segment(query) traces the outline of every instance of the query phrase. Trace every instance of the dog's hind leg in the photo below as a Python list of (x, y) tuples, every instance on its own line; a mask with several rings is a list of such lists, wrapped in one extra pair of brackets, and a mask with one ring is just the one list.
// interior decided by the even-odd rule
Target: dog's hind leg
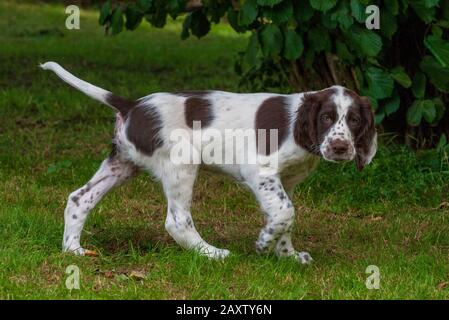
[(217, 259), (222, 259), (228, 255), (230, 251), (223, 249), (219, 249), (209, 244), (201, 238), (194, 225), (190, 210), (193, 188), (197, 173), (198, 165), (177, 165), (165, 170), (166, 174), (161, 177), (164, 190), (168, 203), (167, 215), (165, 225), (166, 229), (176, 242), (184, 248), (197, 250), (201, 254), (210, 258)]
[(63, 250), (72, 252), (78, 255), (84, 255), (86, 251), (80, 246), (80, 239), (82, 230), (89, 213), (93, 208), (109, 190), (135, 175), (138, 171), (136, 167), (130, 163), (121, 161), (116, 156), (112, 155), (104, 160), (99, 169), (87, 184), (70, 194), (65, 211), (64, 216), (65, 224), (63, 240)]

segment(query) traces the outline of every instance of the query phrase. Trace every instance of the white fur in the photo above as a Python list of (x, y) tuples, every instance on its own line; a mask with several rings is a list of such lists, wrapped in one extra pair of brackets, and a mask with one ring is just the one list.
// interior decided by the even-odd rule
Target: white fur
[(77, 89), (81, 91), (90, 97), (109, 106), (114, 107), (107, 103), (105, 99), (107, 95), (112, 93), (89, 83), (76, 77), (63, 68), (57, 63), (53, 62), (47, 62), (39, 66), (45, 70), (50, 70), (52, 71), (65, 82)]

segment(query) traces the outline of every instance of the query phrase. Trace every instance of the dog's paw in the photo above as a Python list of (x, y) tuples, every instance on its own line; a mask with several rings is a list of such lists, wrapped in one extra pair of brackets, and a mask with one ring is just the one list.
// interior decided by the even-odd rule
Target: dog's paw
[(96, 257), (99, 255), (97, 251), (90, 250), (82, 248), (83, 247), (79, 247), (75, 249), (64, 248), (63, 251), (77, 256), (83, 256)]
[(212, 246), (208, 247), (203, 247), (200, 251), (201, 254), (209, 258), (209, 259), (218, 260), (222, 260), (226, 258), (230, 253), (230, 251), (226, 249), (219, 249)]
[(218, 260), (224, 260), (230, 253), (230, 251), (226, 249), (218, 249), (214, 252), (214, 256), (211, 258)]
[(314, 261), (313, 260), (311, 256), (308, 252), (296, 252), (295, 255), (295, 259), (301, 264), (310, 264)]
[(75, 248), (77, 249), (68, 248), (64, 247), (63, 250), (64, 253), (69, 253), (78, 256), (84, 256), (86, 255), (86, 251), (88, 251), (81, 247)]

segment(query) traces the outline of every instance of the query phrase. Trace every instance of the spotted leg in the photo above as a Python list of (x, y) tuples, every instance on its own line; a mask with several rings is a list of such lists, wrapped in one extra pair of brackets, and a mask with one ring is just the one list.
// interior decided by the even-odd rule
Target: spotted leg
[(201, 238), (194, 225), (190, 210), (193, 188), (197, 173), (198, 167), (195, 165), (181, 165), (174, 166), (168, 170), (163, 170), (168, 173), (161, 178), (164, 190), (168, 203), (167, 215), (165, 225), (167, 231), (179, 245), (186, 249), (191, 249), (196, 250), (203, 255), (213, 259), (224, 259), (230, 252), (224, 249), (219, 249), (209, 244)]
[(261, 177), (257, 177), (257, 186), (254, 186), (253, 189), (258, 200), (265, 215), (266, 221), (266, 225), (262, 230), (256, 243), (256, 248), (257, 252), (262, 253), (268, 252), (274, 249), (276, 254), (280, 257), (286, 257), (293, 256), (296, 260), (302, 264), (306, 264), (312, 261), (311, 256), (306, 252), (299, 252), (293, 249), (291, 238), (291, 232), (294, 220), (295, 211), (291, 201), (286, 193), (278, 176)]
[(105, 194), (115, 186), (123, 182), (133, 176), (138, 171), (132, 164), (121, 161), (115, 157), (111, 156), (103, 161), (99, 169), (87, 184), (70, 194), (65, 211), (64, 216), (65, 224), (63, 240), (63, 251), (67, 251), (72, 252), (78, 255), (84, 255), (86, 251), (80, 246), (80, 239), (82, 230), (89, 213)]

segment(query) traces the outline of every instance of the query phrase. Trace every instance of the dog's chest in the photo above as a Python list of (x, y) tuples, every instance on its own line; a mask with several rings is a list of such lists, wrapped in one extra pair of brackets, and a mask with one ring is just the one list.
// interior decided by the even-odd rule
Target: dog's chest
[(317, 166), (319, 161), (319, 157), (312, 155), (307, 155), (303, 160), (299, 161), (293, 161), (284, 165), (280, 172), (281, 179), (285, 189), (287, 192), (291, 192), (293, 187), (297, 184), (303, 181)]

